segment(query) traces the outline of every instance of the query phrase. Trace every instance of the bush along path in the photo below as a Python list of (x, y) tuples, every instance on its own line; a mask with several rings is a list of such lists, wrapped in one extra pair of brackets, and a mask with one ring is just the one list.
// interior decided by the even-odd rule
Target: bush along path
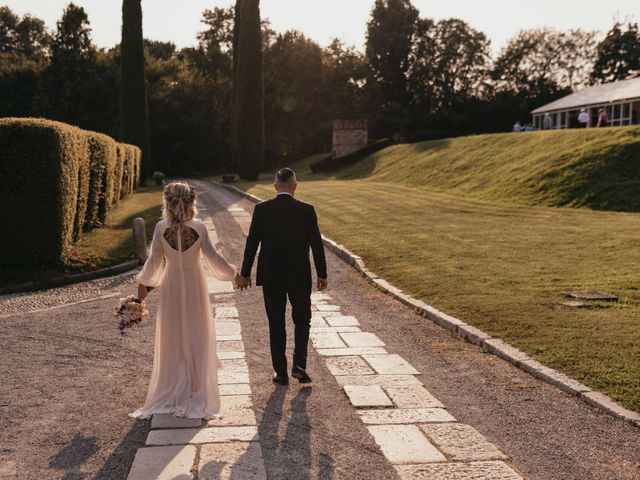
[[(320, 478), (440, 478), (468, 478), (474, 471), (482, 478), (577, 479), (636, 478), (640, 472), (640, 448), (637, 428), (594, 408), (579, 399), (533, 377), (433, 323), (375, 289), (337, 256), (329, 254), (330, 288), (326, 295), (314, 295), (313, 339), (308, 368), (315, 382), (309, 393), (293, 384), (283, 392), (271, 384), (267, 324), (259, 288), (236, 295), (261, 449), (267, 474), (271, 478), (303, 478), (310, 475)], [(196, 182), (201, 190), (201, 198), (211, 214), (227, 258), (240, 260), (253, 203), (237, 194), (205, 182)]]

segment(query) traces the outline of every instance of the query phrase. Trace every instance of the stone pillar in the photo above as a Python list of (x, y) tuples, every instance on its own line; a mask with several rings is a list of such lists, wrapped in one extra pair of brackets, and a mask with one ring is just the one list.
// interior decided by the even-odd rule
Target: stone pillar
[(134, 254), (140, 261), (140, 263), (144, 263), (146, 260), (148, 255), (147, 250), (147, 245), (146, 232), (145, 221), (142, 217), (138, 217), (133, 220), (133, 240), (134, 246), (133, 250)]
[(340, 158), (361, 149), (367, 145), (368, 141), (368, 124), (367, 120), (361, 119), (353, 120), (335, 120), (333, 124), (333, 135), (332, 158)]

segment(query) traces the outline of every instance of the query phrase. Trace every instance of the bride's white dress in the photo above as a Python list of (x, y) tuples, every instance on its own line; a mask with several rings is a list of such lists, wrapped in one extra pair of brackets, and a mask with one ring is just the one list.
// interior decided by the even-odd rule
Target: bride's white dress
[(165, 238), (165, 231), (170, 225), (170, 221), (162, 220), (156, 225), (148, 259), (137, 277), (137, 282), (147, 286), (159, 286), (159, 299), (157, 312), (153, 368), (145, 405), (129, 415), (138, 418), (147, 418), (156, 413), (169, 413), (190, 418), (211, 418), (220, 412), (220, 402), (217, 371), (221, 366), (217, 356), (215, 326), (206, 282), (201, 263), (202, 256), (219, 280), (233, 280), (237, 267), (228, 263), (212, 244), (204, 223), (198, 220), (184, 222), (184, 228), (192, 228), (199, 238), (188, 248), (183, 251), (181, 235), (177, 235), (178, 249), (173, 248)]

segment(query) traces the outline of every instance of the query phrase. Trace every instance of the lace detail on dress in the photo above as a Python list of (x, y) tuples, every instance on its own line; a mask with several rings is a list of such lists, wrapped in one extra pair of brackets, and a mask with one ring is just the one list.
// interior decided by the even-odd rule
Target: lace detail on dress
[[(182, 250), (183, 252), (187, 250), (199, 239), (199, 235), (193, 228), (184, 226), (182, 228)], [(164, 233), (164, 237), (167, 242), (173, 249), (178, 250), (178, 226), (173, 226), (166, 229)]]

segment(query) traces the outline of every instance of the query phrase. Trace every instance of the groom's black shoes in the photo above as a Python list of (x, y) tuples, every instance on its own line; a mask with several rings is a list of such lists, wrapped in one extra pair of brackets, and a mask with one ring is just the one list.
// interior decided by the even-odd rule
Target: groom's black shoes
[(289, 381), (288, 376), (283, 376), (276, 374), (275, 373), (272, 379), (273, 383), (275, 383), (281, 385), (288, 385)]
[(311, 383), (312, 381), (309, 375), (307, 374), (305, 370), (295, 365), (292, 368), (292, 372), (291, 376), (299, 380), (300, 383), (304, 384)]

